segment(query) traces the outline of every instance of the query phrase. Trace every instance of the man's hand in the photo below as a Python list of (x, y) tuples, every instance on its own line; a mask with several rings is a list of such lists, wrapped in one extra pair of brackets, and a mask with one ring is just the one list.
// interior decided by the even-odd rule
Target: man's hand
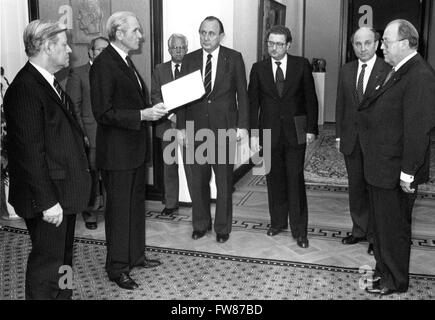
[(251, 145), (251, 149), (254, 153), (254, 154), (259, 152), (261, 149), (260, 143), (259, 141), (259, 137), (257, 136), (252, 136), (250, 140)]
[(90, 144), (89, 139), (86, 135), (84, 138), (85, 146), (88, 148), (90, 148)]
[(415, 193), (415, 189), (412, 189), (411, 187), (411, 183), (406, 182), (402, 180), (400, 182), (401, 189), (402, 187), (403, 192), (408, 193)]
[(187, 140), (186, 131), (185, 129), (180, 129), (182, 130), (177, 130), (177, 140), (179, 145), (182, 146), (187, 146), (188, 142)]
[(240, 141), (246, 138), (247, 136), (248, 138), (248, 130), (246, 129), (239, 129), (238, 127), (237, 132), (237, 141)]
[(43, 212), (43, 220), (48, 223), (57, 225), (55, 227), (59, 227), (62, 222), (63, 218), (63, 210), (58, 202), (57, 204), (52, 207), (51, 208), (44, 211)]
[(168, 113), (163, 103), (158, 103), (160, 104), (157, 104), (151, 108), (144, 109), (140, 111), (141, 113), (141, 120), (144, 121), (157, 121)]
[(306, 140), (307, 146), (314, 142), (316, 138), (315, 134), (307, 133), (306, 136)]

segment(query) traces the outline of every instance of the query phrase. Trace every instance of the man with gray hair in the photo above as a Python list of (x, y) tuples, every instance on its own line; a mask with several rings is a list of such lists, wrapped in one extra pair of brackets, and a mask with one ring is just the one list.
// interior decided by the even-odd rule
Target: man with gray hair
[(342, 243), (346, 245), (352, 245), (362, 241), (369, 241), (368, 253), (373, 256), (373, 233), (369, 210), (369, 189), (364, 177), (364, 164), (359, 133), (361, 129), (358, 108), (362, 101), (376, 92), (376, 88), (380, 85), (391, 68), (384, 60), (376, 56), (376, 51), (379, 46), (380, 35), (373, 29), (366, 27), (361, 27), (352, 35), (351, 41), (357, 60), (348, 63), (343, 66), (340, 73), (337, 93), (336, 112), (336, 135), (338, 148), (343, 153), (348, 174), (349, 194), (349, 209), (353, 224), (351, 234), (342, 239)]
[(370, 203), (372, 210), (374, 226), (374, 253), (376, 264), (372, 285), (365, 289), (370, 293), (385, 295), (407, 291), (409, 286), (409, 271), (412, 211), (419, 185), (429, 180), (430, 147), (431, 131), (435, 126), (435, 72), (423, 58), (418, 54), (419, 36), (414, 26), (406, 20), (394, 20), (387, 25), (382, 38), (382, 48), (386, 62), (393, 67), (381, 85), (376, 88), (376, 92), (359, 106), (362, 129), (360, 135), (362, 150), (364, 157), (364, 174), (370, 189)]
[(151, 108), (148, 104), (147, 91), (143, 80), (129, 55), (131, 51), (138, 50), (143, 37), (137, 16), (130, 12), (116, 12), (107, 20), (107, 28), (110, 44), (95, 60), (90, 71), (91, 99), (93, 112), (97, 122), (96, 155), (96, 165), (102, 172), (102, 177), (107, 196), (105, 216), (105, 227), (107, 246), (106, 270), (110, 279), (123, 289), (134, 290), (139, 285), (128, 275), (133, 267), (151, 268), (160, 265), (159, 261), (145, 259), (145, 201), (147, 146), (147, 121), (155, 121), (168, 114), (162, 103)]
[(71, 108), (72, 104), (53, 74), (69, 65), (69, 54), (71, 50), (67, 42), (66, 27), (60, 23), (34, 20), (24, 30), (24, 40), (25, 50), (29, 60), (17, 75), (6, 93), (4, 101), (6, 119), (8, 130), (8, 143), (7, 147), (9, 159), (10, 187), (9, 201), (15, 209), (18, 215), (24, 218), (32, 243), (32, 249), (28, 258), (26, 276), (26, 299), (72, 299), (72, 283), (61, 283), (62, 269), (72, 270), (73, 244), (76, 215), (86, 208), (90, 192), (90, 179), (88, 163), (85, 151), (84, 136)]
[[(170, 82), (179, 78), (184, 70), (182, 63), (184, 57), (188, 50), (188, 40), (183, 34), (172, 34), (168, 41), (168, 50), (171, 57), (171, 61), (157, 65), (153, 73), (152, 81), (151, 94), (152, 103), (157, 104), (163, 102), (161, 87)], [(178, 207), (179, 188), (178, 163), (168, 163), (167, 159), (163, 159), (164, 194), (164, 199), (165, 207), (162, 212), (162, 215), (169, 215), (177, 211)], [(168, 119), (166, 118), (159, 121), (156, 126), (156, 135), (162, 142), (162, 151), (173, 142), (163, 140), (165, 131), (176, 128), (176, 114), (171, 114)], [(189, 181), (189, 175), (186, 169), (186, 180)]]

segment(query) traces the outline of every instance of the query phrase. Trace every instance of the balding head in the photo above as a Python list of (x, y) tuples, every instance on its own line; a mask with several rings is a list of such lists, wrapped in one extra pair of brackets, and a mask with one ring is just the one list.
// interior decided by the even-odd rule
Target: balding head
[(351, 38), (353, 47), (355, 54), (362, 62), (366, 62), (373, 58), (375, 54), (379, 44), (379, 40), (380, 36), (374, 29), (366, 27), (362, 27), (353, 34)]

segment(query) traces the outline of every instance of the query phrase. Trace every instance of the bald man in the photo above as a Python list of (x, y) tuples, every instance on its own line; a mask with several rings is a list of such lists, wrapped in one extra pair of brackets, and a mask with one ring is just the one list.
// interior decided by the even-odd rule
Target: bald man
[(374, 230), (374, 253), (376, 265), (372, 286), (365, 289), (370, 293), (381, 295), (388, 295), (394, 293), (407, 292), (409, 285), (409, 270), (411, 235), (412, 210), (419, 185), (429, 180), (430, 149), (430, 134), (435, 126), (435, 70), (418, 54), (419, 36), (414, 26), (406, 20), (396, 20), (388, 24), (383, 35), (381, 47), (385, 57), (385, 61), (393, 67), (392, 72), (388, 74), (381, 87), (359, 106), (359, 112), (363, 120), (360, 138), (364, 157), (364, 175), (369, 186)]
[(357, 30), (351, 37), (351, 41), (357, 60), (348, 63), (343, 66), (340, 73), (336, 109), (336, 129), (337, 145), (344, 156), (348, 176), (349, 190), (349, 207), (353, 225), (351, 234), (341, 240), (344, 245), (351, 245), (363, 241), (369, 241), (368, 253), (373, 255), (373, 230), (370, 222), (369, 205), (369, 195), (368, 186), (364, 177), (364, 164), (359, 133), (361, 126), (361, 120), (357, 111), (360, 104), (373, 94), (391, 68), (386, 62), (376, 56), (376, 51), (379, 46), (380, 35), (373, 29), (364, 27)]

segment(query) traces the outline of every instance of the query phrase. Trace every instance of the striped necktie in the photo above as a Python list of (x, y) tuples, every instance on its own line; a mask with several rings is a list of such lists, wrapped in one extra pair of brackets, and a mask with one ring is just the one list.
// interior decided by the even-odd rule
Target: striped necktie
[(363, 64), (361, 69), (360, 74), (358, 78), (357, 87), (357, 91), (358, 101), (361, 103), (363, 99), (364, 95), (364, 82), (365, 70), (367, 66), (367, 64)]
[(211, 93), (212, 89), (212, 63), (211, 58), (212, 60), (212, 55), (208, 53), (204, 80), (206, 94), (207, 98)]
[(180, 64), (176, 64), (175, 66), (174, 75), (174, 79), (178, 79), (180, 76), (180, 69), (179, 71)]
[(67, 110), (72, 114), (69, 103), (67, 97), (66, 93), (63, 90), (60, 84), (55, 77), (53, 84), (55, 88), (61, 99), (62, 103), (66, 109)]

